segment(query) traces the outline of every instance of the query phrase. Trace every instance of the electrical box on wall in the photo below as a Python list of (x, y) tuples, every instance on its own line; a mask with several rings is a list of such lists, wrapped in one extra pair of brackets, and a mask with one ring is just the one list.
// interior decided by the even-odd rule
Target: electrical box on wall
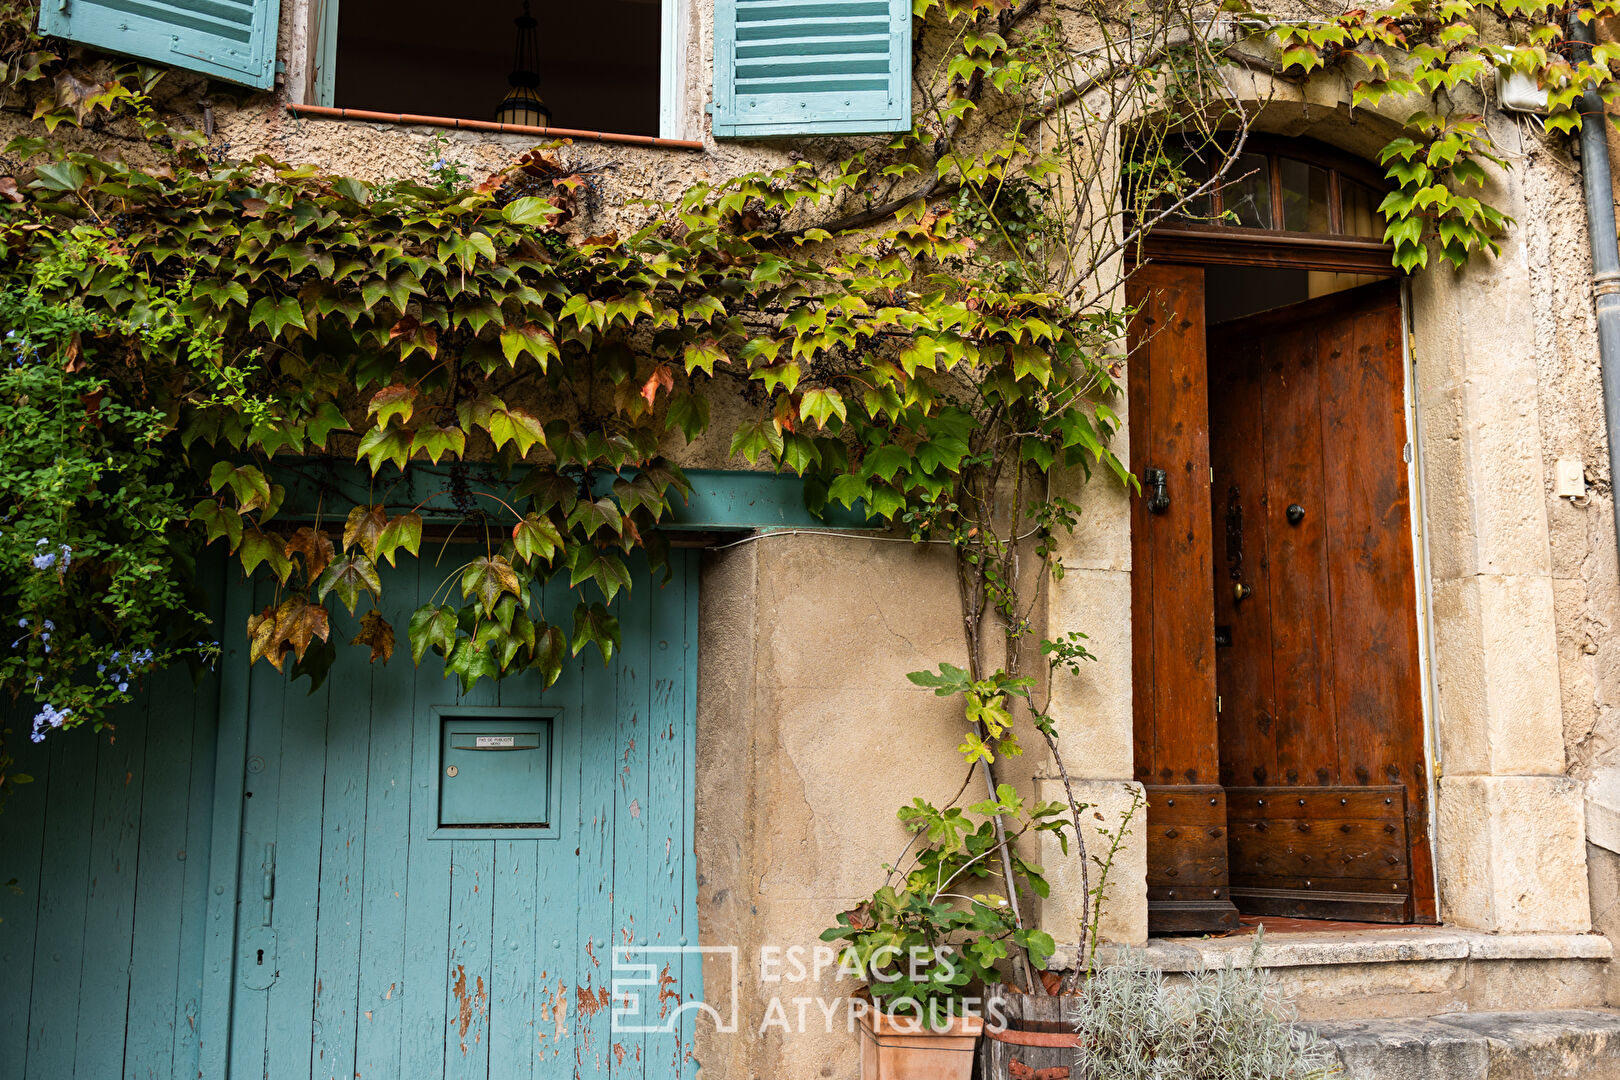
[(1579, 459), (1561, 458), (1555, 463), (1554, 493), (1557, 498), (1583, 498), (1587, 493), (1583, 462)]
[(1518, 71), (1497, 68), (1496, 87), (1499, 107), (1506, 111), (1545, 116), (1551, 111), (1547, 89), (1538, 84), (1535, 78)]

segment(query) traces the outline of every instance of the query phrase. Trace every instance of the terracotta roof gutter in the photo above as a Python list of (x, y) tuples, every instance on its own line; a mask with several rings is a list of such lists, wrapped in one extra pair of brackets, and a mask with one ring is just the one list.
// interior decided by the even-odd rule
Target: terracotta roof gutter
[(294, 116), (310, 118), (431, 126), (494, 133), (536, 136), (542, 138), (562, 138), (641, 146), (664, 149), (704, 150), (703, 141), (667, 139), (649, 136), (513, 124), (413, 114), (382, 112), (301, 104), (287, 104), (287, 110)]

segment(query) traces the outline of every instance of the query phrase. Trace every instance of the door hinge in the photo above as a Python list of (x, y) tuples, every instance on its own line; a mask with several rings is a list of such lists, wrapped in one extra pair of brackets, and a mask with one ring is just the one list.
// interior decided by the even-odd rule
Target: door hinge
[(1216, 703), (1216, 711), (1218, 715), (1222, 712), (1222, 697), (1217, 694)]

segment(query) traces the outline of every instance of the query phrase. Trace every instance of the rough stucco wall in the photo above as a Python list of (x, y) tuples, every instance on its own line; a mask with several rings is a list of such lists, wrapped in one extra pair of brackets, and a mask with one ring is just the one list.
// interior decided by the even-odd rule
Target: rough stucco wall
[[(696, 1056), (711, 1076), (846, 1076), (855, 1073), (857, 1049), (844, 1011), (833, 1015), (831, 1032), (812, 998), (831, 1002), (855, 988), (828, 970), (821, 979), (771, 981), (760, 963), (761, 949), (802, 947), (809, 961), (823, 928), (883, 882), (882, 862), (898, 862), (907, 840), (894, 812), (916, 795), (944, 804), (961, 786), (964, 768), (954, 748), (962, 727), (960, 705), (909, 684), (906, 673), (964, 657), (953, 573), (945, 549), (924, 551), (876, 538), (776, 534), (708, 555), (702, 580), (698, 798), (699, 914), (704, 946), (739, 945), (741, 952), (741, 1032), (701, 1037)], [(1022, 783), (1032, 766), (1004, 760), (1003, 779)], [(778, 999), (792, 1034), (773, 1021), (772, 998)], [(806, 1030), (800, 1035), (797, 999), (807, 999)], [(725, 987), (714, 983), (705, 992), (725, 997)]]

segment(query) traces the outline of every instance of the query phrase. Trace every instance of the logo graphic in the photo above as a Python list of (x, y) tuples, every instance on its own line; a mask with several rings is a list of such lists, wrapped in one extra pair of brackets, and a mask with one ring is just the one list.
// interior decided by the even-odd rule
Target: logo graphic
[[(739, 1022), (740, 970), (738, 946), (673, 946), (643, 944), (613, 946), (611, 960), (613, 1006), (610, 1019), (612, 1032), (630, 1034), (678, 1033), (684, 1013), (708, 1013), (719, 1033), (736, 1033)], [(683, 1000), (682, 987), (701, 985), (710, 999), (718, 987), (729, 985), (729, 1016), (704, 1000)]]

